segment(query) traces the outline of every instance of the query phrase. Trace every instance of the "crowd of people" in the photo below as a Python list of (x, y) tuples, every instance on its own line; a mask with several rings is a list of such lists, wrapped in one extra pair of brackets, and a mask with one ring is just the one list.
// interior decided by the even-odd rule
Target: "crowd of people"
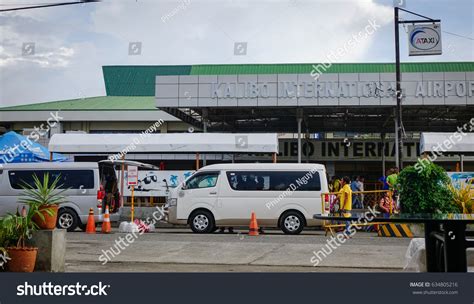
[[(363, 209), (368, 207), (371, 202), (365, 200), (364, 193), (364, 184), (365, 180), (363, 176), (355, 176), (351, 179), (347, 176), (341, 178), (334, 175), (329, 182), (329, 189), (331, 193), (337, 193), (332, 201), (332, 205), (337, 205), (338, 212), (343, 213), (348, 213), (353, 209)], [(385, 214), (389, 214), (395, 212), (399, 209), (398, 201), (398, 177), (399, 171), (397, 166), (386, 171), (386, 174), (378, 180), (381, 184), (381, 190), (385, 190), (388, 192), (377, 192), (375, 205), (379, 212)]]

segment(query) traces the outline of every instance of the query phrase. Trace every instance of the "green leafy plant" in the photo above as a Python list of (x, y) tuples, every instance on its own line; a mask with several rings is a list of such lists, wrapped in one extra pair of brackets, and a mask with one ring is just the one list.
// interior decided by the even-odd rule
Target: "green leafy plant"
[(66, 201), (66, 197), (61, 194), (68, 189), (60, 189), (62, 186), (62, 184), (59, 185), (60, 177), (59, 175), (50, 183), (49, 173), (45, 173), (42, 182), (34, 173), (33, 178), (34, 183), (31, 185), (25, 182), (21, 185), (23, 189), (23, 197), (18, 201), (21, 203), (27, 204), (30, 208), (34, 208), (47, 206), (58, 205)]
[(460, 212), (459, 207), (453, 203), (453, 194), (449, 189), (450, 181), (449, 177), (443, 168), (426, 159), (420, 160), (414, 166), (409, 166), (401, 171), (398, 180), (400, 192), (401, 212), (406, 213), (422, 213), (429, 214), (452, 213), (456, 213)]
[(22, 248), (26, 248), (26, 240), (31, 238), (33, 232), (37, 230), (38, 228), (37, 224), (33, 222), (32, 217), (40, 212), (36, 209), (30, 209), (24, 213), (26, 214), (22, 214), (17, 210), (16, 214), (9, 213), (0, 219), (0, 232), (2, 244), (0, 244), (3, 247), (8, 247), (10, 246)]
[(41, 229), (53, 229), (56, 224), (58, 205), (66, 200), (62, 193), (68, 189), (59, 189), (63, 186), (59, 184), (60, 176), (57, 176), (51, 183), (49, 173), (45, 173), (42, 182), (35, 173), (32, 177), (34, 181), (32, 185), (23, 181), (21, 185), (23, 189), (23, 195), (18, 202), (28, 205), (29, 209), (38, 211), (32, 220), (37, 223)]
[(451, 184), (449, 185), (449, 189), (453, 196), (453, 203), (463, 212), (461, 213), (470, 214), (474, 213), (474, 192), (472, 189), (472, 180), (467, 183), (462, 183), (457, 187)]

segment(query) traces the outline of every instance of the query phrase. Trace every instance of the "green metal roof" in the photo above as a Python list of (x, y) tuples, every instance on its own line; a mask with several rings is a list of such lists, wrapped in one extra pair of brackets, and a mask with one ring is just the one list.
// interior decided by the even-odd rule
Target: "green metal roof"
[[(283, 74), (300, 73), (298, 74), (311, 73), (313, 66), (319, 63), (313, 64), (235, 64), (213, 65), (157, 66), (103, 66), (103, 72), (107, 96), (154, 96), (155, 92), (155, 75), (197, 75), (268, 74)], [(427, 62), (425, 63), (403, 63), (401, 66), (402, 72), (459, 72), (474, 71), (474, 62), (445, 62), (435, 63)], [(342, 63), (340, 64), (333, 64), (324, 72), (331, 73), (381, 73), (386, 72), (395, 73), (395, 65), (392, 63)]]
[(191, 66), (103, 66), (103, 71), (106, 93), (109, 96), (155, 96), (155, 75), (189, 75), (191, 70)]
[[(192, 67), (190, 75), (229, 74), (294, 74), (310, 73), (314, 69), (313, 65), (319, 64), (246, 64), (242, 65), (197, 65)], [(463, 62), (433, 63), (428, 62), (426, 63), (405, 63), (401, 64), (401, 68), (402, 72), (459, 72), (474, 71), (474, 62)], [(392, 63), (344, 63), (342, 64), (333, 64), (323, 71), (326, 73), (395, 73), (395, 65)]]
[(0, 108), (0, 111), (80, 111), (120, 111), (149, 110), (158, 110), (155, 105), (155, 100), (153, 96), (140, 96), (136, 97), (130, 96), (104, 96), (100, 97), (93, 97), (81, 99), (77, 99), (39, 103)]

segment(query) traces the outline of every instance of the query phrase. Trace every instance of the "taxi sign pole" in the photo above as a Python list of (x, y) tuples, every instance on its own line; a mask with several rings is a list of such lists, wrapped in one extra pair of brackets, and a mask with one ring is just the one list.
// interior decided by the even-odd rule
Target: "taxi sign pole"
[(134, 187), (132, 184), (131, 189), (131, 222), (135, 221), (134, 220)]
[(127, 169), (127, 174), (128, 186), (131, 187), (131, 222), (133, 222), (134, 218), (134, 189), (135, 187), (138, 183), (138, 168), (135, 166), (128, 166)]
[[(399, 42), (399, 25), (402, 24), (431, 23), (439, 23), (440, 19), (433, 19), (399, 7), (405, 5), (405, 1), (399, 0), (394, 7), (395, 53), (396, 94), (395, 123), (395, 133), (396, 137), (395, 144), (395, 155), (396, 165), (401, 171), (403, 168), (403, 135), (402, 110), (402, 100), (400, 55)], [(401, 11), (426, 19), (424, 20), (399, 20), (399, 11)]]

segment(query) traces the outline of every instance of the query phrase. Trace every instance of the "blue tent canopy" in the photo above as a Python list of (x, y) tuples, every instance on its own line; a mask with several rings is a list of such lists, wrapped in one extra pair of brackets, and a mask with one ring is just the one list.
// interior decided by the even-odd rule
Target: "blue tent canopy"
[[(0, 137), (0, 164), (5, 163), (16, 163), (39, 162), (50, 161), (50, 153), (47, 148), (26, 137), (11, 131)], [(53, 157), (52, 161), (59, 162), (68, 160), (68, 158), (58, 153), (53, 153)]]

